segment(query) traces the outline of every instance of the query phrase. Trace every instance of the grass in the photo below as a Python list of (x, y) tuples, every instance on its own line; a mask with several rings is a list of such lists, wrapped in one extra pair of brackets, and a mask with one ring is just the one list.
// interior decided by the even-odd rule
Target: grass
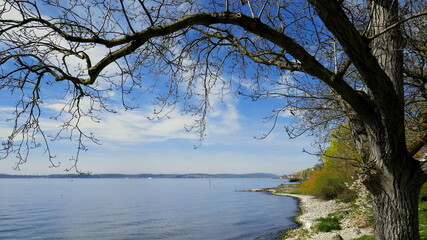
[(340, 221), (341, 220), (343, 219), (343, 216), (341, 212), (337, 212), (329, 214), (328, 215), (327, 217), (323, 217), (316, 219), (317, 223), (316, 222), (315, 228), (320, 232), (329, 232), (333, 230), (341, 230)]
[[(420, 239), (423, 240), (427, 240), (427, 201), (422, 201), (420, 202), (419, 203), (419, 227)], [(372, 236), (365, 236), (352, 240), (374, 240), (374, 237)]]
[(280, 194), (301, 194), (301, 192), (297, 189), (277, 189), (276, 188), (275, 193)]
[(364, 236), (357, 238), (351, 239), (354, 240), (375, 240), (373, 236), (364, 235)]
[(427, 201), (421, 201), (419, 204), (419, 225), (420, 239), (425, 240), (427, 240)]
[(301, 193), (298, 187), (300, 185), (298, 184), (281, 184), (275, 188), (275, 193), (279, 194), (283, 193), (290, 194), (301, 194)]
[[(333, 213), (324, 218), (318, 219), (317, 228), (320, 231), (329, 231), (342, 228), (339, 225), (340, 217), (338, 213)], [(420, 240), (427, 240), (427, 201), (419, 201), (419, 224)], [(301, 194), (298, 188), (298, 184), (284, 184), (278, 186), (275, 190), (276, 193)], [(352, 240), (374, 240), (373, 236), (366, 235), (361, 237)]]

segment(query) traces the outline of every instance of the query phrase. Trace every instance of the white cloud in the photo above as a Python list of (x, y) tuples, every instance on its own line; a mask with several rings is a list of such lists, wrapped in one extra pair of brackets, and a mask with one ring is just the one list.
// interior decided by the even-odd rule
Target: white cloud
[(237, 131), (241, 128), (239, 112), (237, 108), (237, 100), (232, 98), (228, 96), (229, 97), (225, 97), (224, 102), (215, 102), (212, 112), (209, 114), (207, 124), (207, 134), (210, 135), (232, 134), (232, 133)]
[[(104, 143), (113, 142), (117, 144), (142, 144), (148, 142), (160, 142), (172, 139), (194, 139), (198, 137), (193, 133), (190, 133), (185, 130), (185, 126), (191, 124), (193, 120), (191, 116), (172, 113), (170, 117), (158, 120), (151, 120), (146, 117), (152, 114), (152, 107), (127, 111), (119, 107), (116, 113), (105, 113), (101, 112), (97, 113), (100, 121), (96, 122), (88, 118), (82, 118), (78, 126), (86, 133), (92, 133)], [(64, 103), (53, 103), (46, 106), (49, 109), (57, 111), (62, 109)], [(89, 106), (87, 101), (82, 101), (80, 107), (84, 110)], [(45, 120), (49, 125), (43, 124), (50, 129), (53, 120)], [(60, 123), (57, 123), (56, 128), (58, 129)]]
[(86, 121), (83, 127), (94, 131), (98, 138), (107, 141), (126, 143), (140, 144), (145, 142), (162, 141), (166, 141), (172, 139), (195, 139), (195, 135), (186, 131), (184, 126), (191, 123), (192, 119), (188, 116), (176, 115), (170, 118), (166, 118), (161, 120), (150, 120), (146, 117), (149, 113), (141, 110), (127, 111), (122, 110), (115, 114), (109, 114), (102, 117), (101, 123), (97, 123)]
[(14, 8), (12, 8), (10, 4), (3, 0), (0, 0), (0, 8), (4, 9), (3, 10), (1, 14), (2, 19), (20, 20), (22, 20), (22, 17), (20, 13)]
[[(97, 44), (84, 44), (80, 43), (76, 49), (74, 49), (76, 44), (71, 43), (58, 34), (53, 34), (49, 28), (44, 27), (37, 23), (27, 23), (25, 27), (17, 27), (13, 29), (13, 36), (12, 42), (19, 38), (22, 43), (29, 42), (38, 42), (42, 44), (24, 44), (26, 51), (36, 53), (40, 56), (41, 59), (47, 59), (51, 64), (76, 77), (88, 78), (88, 68), (86, 60), (73, 55), (64, 55), (64, 51), (57, 51), (52, 49), (51, 46), (53, 45), (67, 49), (72, 49), (78, 51), (84, 51), (90, 58), (92, 65), (96, 64), (110, 52), (116, 50), (118, 47), (110, 49), (104, 46)], [(22, 20), (21, 13), (3, 0), (0, 0), (0, 8), (3, 8), (8, 11), (4, 11), (0, 14), (2, 19)], [(120, 71), (119, 67), (115, 64), (110, 64), (100, 73), (110, 76), (116, 76)], [(93, 87), (104, 90), (110, 88), (110, 83), (99, 79)], [(86, 14), (84, 10), (76, 7), (74, 10), (78, 13)], [(96, 10), (98, 15), (95, 17), (102, 19), (105, 15)], [(51, 19), (43, 11), (42, 16), (46, 19)], [(0, 42), (1, 47), (9, 48), (9, 47)], [(53, 10), (47, 7), (48, 8), (40, 10), (48, 12), (46, 11)], [(36, 26), (29, 31), (28, 30), (28, 26)], [(5, 38), (9, 35), (5, 35)]]
[[(152, 114), (152, 109), (142, 105), (140, 109), (129, 111), (124, 111), (121, 107), (111, 106), (116, 109), (121, 109), (115, 114), (100, 114), (101, 122), (99, 123), (94, 122), (89, 119), (84, 119), (80, 124), (81, 128), (88, 132), (93, 132), (97, 138), (104, 142), (110, 141), (137, 144), (140, 143), (158, 141), (166, 141), (170, 139), (188, 139), (197, 140), (198, 136), (197, 133), (187, 132), (185, 126), (192, 125), (195, 119), (190, 115), (182, 115), (178, 113), (172, 113), (170, 118), (150, 121), (146, 118)], [(224, 86), (222, 81), (218, 81), (210, 90), (213, 94), (210, 98), (210, 104), (213, 110), (208, 114), (207, 121), (207, 127), (206, 134), (211, 135), (230, 134), (240, 129), (239, 116), (239, 112), (236, 105), (238, 101), (227, 95), (220, 100), (216, 94), (222, 94)], [(76, 75), (86, 75), (85, 61), (74, 56), (69, 56), (65, 58), (69, 70)], [(90, 56), (93, 65), (107, 55), (110, 49), (98, 45), (94, 45), (84, 51)], [(62, 120), (57, 121), (46, 118), (50, 116), (46, 116), (40, 121), (43, 128), (47, 131), (53, 131), (58, 130)], [(54, 116), (65, 106), (66, 100), (51, 102), (47, 99), (43, 107), (55, 112), (51, 116)], [(44, 41), (55, 42), (64, 47), (69, 47), (69, 44), (59, 36), (55, 35), (51, 35)], [(50, 55), (48, 60), (60, 67), (62, 66), (63, 54), (59, 53), (56, 55)], [(111, 64), (102, 72), (112, 76), (121, 71), (116, 64)], [(95, 87), (97, 89), (109, 89), (110, 83), (99, 78)], [(204, 91), (201, 87), (203, 79), (196, 79), (196, 94), (192, 95), (195, 99), (198, 94), (203, 95)], [(42, 29), (35, 32), (33, 37), (37, 37), (45, 35), (47, 31)], [(184, 60), (184, 65), (191, 65), (196, 63), (192, 59), (188, 58)], [(89, 103), (84, 101), (80, 106), (84, 109), (88, 109)], [(108, 91), (108, 96), (114, 96), (115, 92)], [(88, 47), (87, 45), (81, 45), (81, 49)], [(179, 52), (179, 48), (174, 50)], [(190, 72), (184, 74), (190, 74)]]
[[(121, 106), (112, 106), (118, 112), (114, 113), (109, 113), (97, 112), (100, 122), (95, 122), (87, 118), (83, 118), (78, 125), (87, 133), (93, 133), (104, 144), (111, 142), (118, 144), (142, 144), (150, 142), (161, 142), (176, 139), (186, 139), (197, 142), (199, 135), (195, 132), (188, 132), (185, 127), (193, 125), (196, 118), (189, 114), (183, 115), (177, 110), (171, 111), (168, 116), (158, 120), (151, 120), (146, 117), (153, 117), (154, 106), (147, 106), (129, 111), (124, 110)], [(239, 112), (237, 108), (237, 100), (231, 97), (226, 97), (221, 101), (214, 101), (213, 111), (207, 115), (206, 130), (208, 138), (221, 135), (230, 135), (242, 128), (239, 121)], [(57, 114), (66, 105), (66, 100), (47, 101), (44, 107), (51, 110)], [(43, 119), (42, 124), (43, 128), (50, 131), (58, 130), (61, 123), (51, 119)], [(87, 100), (83, 100), (79, 105), (82, 110), (89, 109), (90, 104)], [(65, 114), (62, 121), (65, 121), (67, 116)], [(167, 108), (163, 111), (168, 112)]]
[(303, 116), (305, 112), (306, 111), (302, 109), (292, 108), (288, 108), (283, 110), (282, 110), (279, 115), (280, 117), (287, 118), (294, 118)]
[[(191, 79), (192, 101), (204, 101), (205, 96), (208, 98), (209, 107), (206, 122), (206, 132), (207, 136), (216, 135), (231, 134), (241, 128), (240, 121), (240, 115), (237, 107), (238, 101), (234, 96), (230, 95), (228, 90), (232, 88), (228, 85), (232, 84), (233, 80), (232, 76), (227, 76), (221, 75), (217, 72), (212, 72), (211, 75), (204, 79), (204, 73), (199, 76), (197, 75), (197, 71), (205, 71), (202, 69), (197, 69), (195, 78), (193, 71), (182, 72), (183, 79)], [(190, 69), (194, 66), (198, 65), (199, 63), (190, 57), (191, 56), (186, 56), (182, 59), (182, 66)], [(178, 45), (176, 48), (172, 49), (172, 54), (179, 55), (182, 50)], [(180, 91), (187, 92), (189, 86), (181, 83), (180, 87)], [(208, 96), (206, 95), (206, 87), (208, 90)]]
[(7, 120), (11, 118), (11, 115), (7, 114), (12, 112), (16, 109), (9, 107), (0, 107), (0, 141), (2, 141), (6, 140), (7, 136), (8, 136), (11, 134), (12, 124), (8, 123)]
[(4, 107), (0, 106), (0, 115), (3, 115), (4, 113), (5, 112), (9, 112), (14, 111), (17, 109), (13, 107)]
[[(192, 124), (194, 119), (189, 115), (173, 114), (170, 118), (166, 118), (159, 120), (150, 120), (146, 117), (152, 112), (150, 108), (140, 109), (130, 111), (126, 111), (122, 109), (118, 110), (117, 113), (105, 113), (99, 112), (98, 116), (101, 120), (98, 122), (93, 121), (89, 118), (85, 117), (80, 120), (79, 126), (86, 134), (93, 133), (105, 146), (109, 143), (120, 144), (143, 144), (149, 142), (161, 142), (173, 139), (182, 139), (197, 140), (197, 134), (186, 131), (185, 126)], [(40, 124), (46, 135), (50, 135), (54, 136), (61, 129), (60, 125), (69, 119), (70, 115), (64, 114), (57, 120), (48, 118), (56, 115), (64, 107), (65, 101), (56, 102), (54, 103), (47, 103), (42, 106), (47, 110), (52, 110), (49, 116), (45, 115), (39, 118)], [(7, 107), (0, 107), (0, 135), (3, 141), (12, 132), (13, 123), (5, 120), (13, 118), (12, 112), (16, 109)], [(82, 102), (81, 108), (84, 109), (88, 105)], [(64, 137), (68, 137), (66, 131)], [(72, 124), (75, 124), (74, 119)]]
[[(112, 114), (111, 113), (100, 115), (101, 121), (98, 123), (88, 120), (82, 122), (80, 126), (88, 132), (92, 132), (103, 142), (113, 142), (119, 144), (141, 144), (151, 142), (161, 142), (176, 139), (186, 139), (194, 141), (198, 140), (198, 134), (194, 132), (189, 132), (184, 128), (193, 124), (195, 119), (190, 115), (183, 115), (176, 112), (172, 112), (169, 117), (158, 120), (150, 120), (146, 117), (152, 114), (151, 108), (144, 109), (139, 109), (130, 111), (120, 110), (116, 113)], [(237, 110), (233, 104), (226, 104), (219, 117), (208, 117), (207, 130), (208, 137), (214, 135), (230, 134), (240, 129), (240, 125), (238, 121), (238, 117)]]

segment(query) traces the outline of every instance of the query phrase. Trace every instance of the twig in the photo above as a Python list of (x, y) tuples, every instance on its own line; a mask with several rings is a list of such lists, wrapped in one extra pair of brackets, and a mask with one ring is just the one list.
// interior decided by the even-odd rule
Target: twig
[(394, 28), (401, 25), (406, 22), (410, 20), (418, 17), (425, 16), (427, 15), (427, 12), (423, 12), (409, 17), (398, 22), (388, 27), (382, 31), (381, 32), (369, 37), (366, 37), (370, 40), (372, 40), (388, 32)]

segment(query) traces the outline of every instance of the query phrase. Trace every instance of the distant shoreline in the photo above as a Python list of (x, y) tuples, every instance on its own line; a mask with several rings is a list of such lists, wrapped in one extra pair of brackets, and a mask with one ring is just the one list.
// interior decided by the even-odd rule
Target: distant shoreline
[(213, 174), (193, 173), (188, 174), (61, 174), (39, 175), (20, 175), (4, 174), (0, 174), (0, 179), (33, 178), (51, 178), (55, 179), (72, 178), (96, 179), (103, 178), (109, 178), (124, 179), (128, 178), (131, 179), (144, 178), (148, 179), (153, 178), (275, 178), (279, 176), (267, 173), (261, 173), (239, 174)]

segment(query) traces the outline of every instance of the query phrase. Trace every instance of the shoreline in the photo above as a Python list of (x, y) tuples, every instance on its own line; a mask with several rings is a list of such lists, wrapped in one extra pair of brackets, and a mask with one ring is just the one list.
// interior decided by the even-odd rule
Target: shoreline
[(275, 195), (285, 196), (294, 198), (298, 200), (298, 214), (294, 217), (294, 221), (301, 226), (296, 228), (287, 230), (285, 235), (281, 240), (295, 240), (299, 239), (310, 240), (323, 240), (338, 239), (349, 240), (366, 235), (372, 235), (374, 230), (370, 227), (358, 227), (354, 220), (349, 218), (348, 216), (343, 219), (340, 224), (342, 228), (341, 230), (334, 230), (330, 232), (316, 232), (313, 228), (316, 223), (316, 218), (325, 217), (329, 214), (338, 211), (347, 211), (351, 208), (348, 204), (340, 203), (335, 200), (323, 200), (317, 199), (313, 196), (299, 194), (277, 193), (271, 189), (266, 190)]

